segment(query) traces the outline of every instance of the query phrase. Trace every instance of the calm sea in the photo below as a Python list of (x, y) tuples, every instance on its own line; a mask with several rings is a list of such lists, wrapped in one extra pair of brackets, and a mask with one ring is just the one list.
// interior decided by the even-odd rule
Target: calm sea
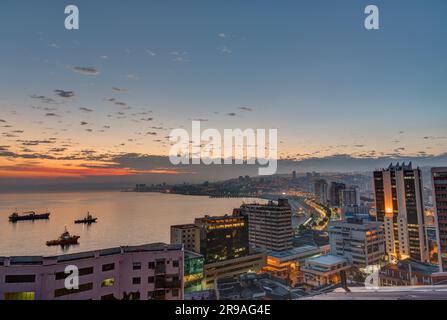
[[(175, 195), (152, 193), (92, 192), (56, 193), (0, 194), (0, 256), (35, 255), (55, 255), (63, 253), (70, 253), (126, 245), (136, 245), (157, 242), (164, 242), (169, 243), (171, 225), (175, 224), (192, 223), (195, 217), (200, 217), (206, 215), (216, 215), (231, 214), (233, 209), (241, 205), (244, 201), (251, 202), (255, 199), (212, 199), (207, 197)], [(22, 211), (34, 210), (39, 212), (47, 210), (52, 213), (49, 220), (25, 221), (13, 224), (8, 221), (8, 217), (15, 209)], [(64, 250), (59, 247), (49, 247), (45, 245), (46, 241), (56, 239), (64, 231), (65, 225), (72, 234), (80, 236), (80, 244)], [(97, 223), (90, 226), (84, 225), (75, 225), (74, 220), (84, 217), (88, 212), (99, 219)], [(256, 202), (264, 202), (257, 198)]]

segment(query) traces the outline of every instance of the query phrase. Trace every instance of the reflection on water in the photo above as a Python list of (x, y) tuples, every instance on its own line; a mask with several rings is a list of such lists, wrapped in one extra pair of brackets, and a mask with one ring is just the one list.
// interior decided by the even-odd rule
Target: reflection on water
[[(216, 215), (231, 214), (234, 207), (240, 206), (243, 201), (253, 201), (253, 199), (211, 199), (207, 197), (172, 195), (168, 194), (144, 193), (97, 192), (80, 192), (76, 193), (54, 193), (0, 194), (0, 256), (19, 255), (53, 255), (126, 245), (136, 245), (157, 242), (169, 242), (170, 232), (170, 225), (194, 222), (194, 218), (206, 215)], [(49, 220), (23, 221), (14, 224), (8, 221), (8, 217), (15, 209), (22, 211), (34, 210), (39, 212), (47, 210), (52, 213)], [(80, 236), (79, 245), (66, 248), (45, 246), (46, 241), (57, 239), (66, 227), (71, 234)], [(99, 221), (95, 224), (74, 224), (75, 220), (84, 218), (89, 211)]]

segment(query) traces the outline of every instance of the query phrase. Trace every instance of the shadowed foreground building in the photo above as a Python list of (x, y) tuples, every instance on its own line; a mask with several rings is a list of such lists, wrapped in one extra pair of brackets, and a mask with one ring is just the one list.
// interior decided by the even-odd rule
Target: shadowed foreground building
[(438, 233), (438, 240), (437, 238), (439, 257), (438, 255), (440, 271), (447, 272), (447, 167), (443, 168), (432, 168), (432, 178), (434, 198), (436, 214), (436, 222)]
[[(169, 245), (158, 243), (139, 246), (122, 247), (49, 257), (0, 257), (0, 300), (108, 300), (112, 299), (133, 300), (183, 300), (183, 275), (184, 253), (182, 245)], [(79, 290), (69, 290), (65, 288), (65, 279), (69, 276), (65, 272), (66, 266), (76, 266), (79, 271)]]

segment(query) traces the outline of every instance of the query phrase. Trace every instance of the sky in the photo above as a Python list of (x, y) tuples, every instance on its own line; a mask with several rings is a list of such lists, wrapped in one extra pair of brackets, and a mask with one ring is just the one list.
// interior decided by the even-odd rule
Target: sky
[[(380, 30), (367, 31), (364, 27), (364, 8), (373, 2), (358, 0), (330, 1), (326, 0), (280, 1), (205, 0), (127, 1), (60, 1), (50, 0), (30, 1), (2, 0), (0, 15), (0, 184), (15, 180), (100, 177), (105, 181), (111, 177), (179, 175), (179, 170), (169, 165), (165, 158), (169, 150), (168, 133), (175, 128), (191, 129), (191, 120), (200, 120), (203, 128), (278, 128), (280, 158), (293, 162), (344, 157), (367, 160), (382, 158), (442, 159), (447, 149), (447, 18), (447, 3), (443, 0), (417, 1), (374, 1), (380, 10)], [(69, 31), (64, 28), (64, 7), (75, 3), (80, 9), (80, 30)]]

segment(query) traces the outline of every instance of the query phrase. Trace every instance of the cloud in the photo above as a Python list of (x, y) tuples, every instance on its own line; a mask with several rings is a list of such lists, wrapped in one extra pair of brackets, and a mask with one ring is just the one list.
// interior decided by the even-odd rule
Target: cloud
[(81, 122), (81, 126), (88, 125), (88, 123), (83, 121)]
[(73, 91), (67, 91), (59, 89), (53, 91), (59, 96), (63, 98), (70, 98), (75, 96), (75, 92)]
[(57, 117), (59, 116), (55, 113), (46, 113), (45, 116), (48, 117)]
[(79, 110), (86, 112), (93, 112), (93, 110), (85, 107), (80, 107)]
[(55, 103), (57, 102), (53, 99), (42, 95), (31, 95), (30, 98), (37, 100), (38, 100), (43, 103), (52, 104), (50, 103)]
[(224, 46), (220, 48), (220, 53), (225, 54), (231, 54), (232, 52), (232, 50), (226, 46)]
[(99, 70), (93, 67), (83, 67), (76, 66), (72, 67), (68, 67), (69, 69), (70, 70), (76, 73), (77, 73), (88, 76), (96, 76), (100, 74)]
[(228, 116), (232, 116), (232, 117), (236, 116), (236, 113), (232, 112), (231, 113), (227, 113)]
[(112, 90), (116, 92), (127, 92), (128, 90), (124, 88), (113, 87)]
[(156, 56), (157, 54), (154, 52), (150, 50), (146, 50), (146, 53), (152, 57)]
[(241, 107), (237, 109), (244, 111), (251, 112), (254, 110), (250, 107), (244, 107), (246, 106), (242, 107)]

